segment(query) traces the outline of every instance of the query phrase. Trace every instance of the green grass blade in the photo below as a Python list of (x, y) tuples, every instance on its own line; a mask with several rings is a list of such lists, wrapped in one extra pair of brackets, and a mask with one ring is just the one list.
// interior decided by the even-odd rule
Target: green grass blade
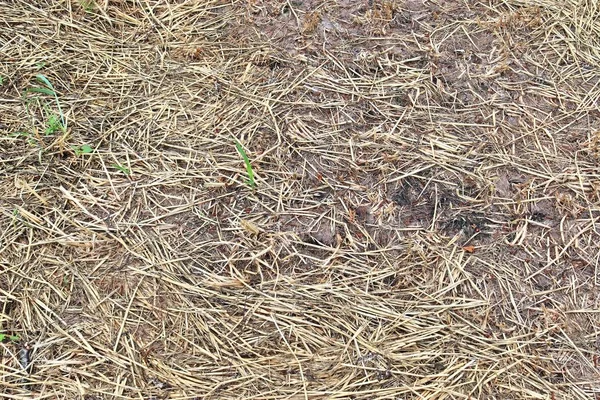
[(126, 175), (130, 175), (131, 172), (130, 169), (119, 164), (112, 164), (112, 168), (113, 167), (120, 171)]
[(54, 92), (54, 90), (53, 86), (49, 80), (42, 74), (38, 74), (37, 76), (36, 74), (36, 79), (41, 82), (49, 88)]
[(236, 148), (238, 152), (242, 157), (244, 161), (246, 168), (248, 176), (248, 183), (251, 188), (255, 188), (256, 184), (253, 171), (252, 166), (248, 157), (240, 142), (236, 140), (235, 142)]
[(39, 88), (35, 87), (37, 88), (30, 88), (26, 89), (26, 92), (31, 93), (39, 93), (47, 95), (54, 96), (56, 95), (55, 92), (49, 89), (45, 88)]

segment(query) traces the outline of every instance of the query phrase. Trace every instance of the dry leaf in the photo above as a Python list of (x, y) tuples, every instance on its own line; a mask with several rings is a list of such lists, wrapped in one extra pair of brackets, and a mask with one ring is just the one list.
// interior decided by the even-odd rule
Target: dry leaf
[(258, 235), (261, 231), (259, 227), (253, 223), (247, 220), (241, 219), (240, 224), (244, 230), (245, 230), (251, 234)]

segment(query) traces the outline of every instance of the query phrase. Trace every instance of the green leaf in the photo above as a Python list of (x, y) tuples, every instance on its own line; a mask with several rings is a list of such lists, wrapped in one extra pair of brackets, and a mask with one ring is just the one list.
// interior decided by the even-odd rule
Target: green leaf
[(48, 135), (54, 134), (55, 132), (59, 131), (62, 127), (58, 116), (54, 115), (51, 115), (48, 120), (47, 123), (48, 125), (45, 130), (45, 134)]
[(80, 0), (80, 4), (84, 10), (84, 11), (88, 12), (92, 12), (94, 10), (95, 6), (95, 4), (93, 0)]
[(72, 147), (74, 151), (76, 156), (78, 156), (84, 154), (88, 154), (93, 153), (94, 149), (89, 145), (86, 144), (79, 147), (74, 146)]

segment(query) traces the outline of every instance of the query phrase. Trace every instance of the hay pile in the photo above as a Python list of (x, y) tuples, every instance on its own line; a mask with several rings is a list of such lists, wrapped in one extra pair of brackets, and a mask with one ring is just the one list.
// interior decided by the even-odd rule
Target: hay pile
[[(5, 399), (594, 399), (600, 396), (599, 282), (600, 154), (600, 10), (594, 0), (461, 1), (175, 0), (0, 0), (0, 333), (19, 336), (3, 342), (0, 384)], [(235, 140), (241, 143), (251, 162), (257, 185), (253, 190)], [(57, 93), (58, 103), (47, 92), (37, 75), (46, 77)], [(59, 103), (68, 127), (56, 130)]]

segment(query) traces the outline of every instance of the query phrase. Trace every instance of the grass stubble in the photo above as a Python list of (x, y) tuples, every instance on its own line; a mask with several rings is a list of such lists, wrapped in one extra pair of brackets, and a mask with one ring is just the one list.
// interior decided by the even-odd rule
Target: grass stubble
[[(230, 398), (259, 399), (594, 399), (599, 395), (598, 226), (600, 196), (598, 82), (600, 26), (594, 1), (535, 1), (443, 2), (165, 1), (34, 2), (17, 0), (0, 2), (0, 313), (2, 359), (0, 381), (3, 399), (217, 399)], [(60, 101), (63, 132), (45, 132), (43, 115), (30, 115), (22, 95), (41, 74)]]

